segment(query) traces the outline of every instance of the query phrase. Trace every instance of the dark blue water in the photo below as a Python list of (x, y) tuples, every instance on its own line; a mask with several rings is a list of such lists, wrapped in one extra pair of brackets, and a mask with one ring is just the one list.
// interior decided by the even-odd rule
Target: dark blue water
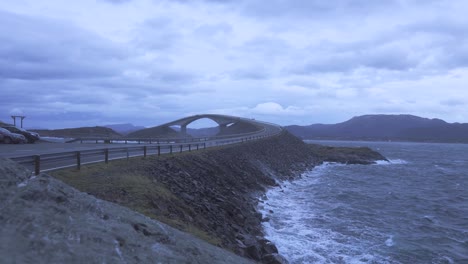
[(268, 192), (261, 209), (270, 220), (264, 224), (267, 237), (275, 243), (282, 254), (292, 263), (468, 263), (468, 145), (458, 144), (437, 144), (316, 141), (312, 143), (340, 146), (368, 146), (378, 151), (388, 158), (391, 162), (380, 162), (376, 165), (347, 165), (325, 164), (303, 174), (302, 178), (291, 182), (286, 182)]

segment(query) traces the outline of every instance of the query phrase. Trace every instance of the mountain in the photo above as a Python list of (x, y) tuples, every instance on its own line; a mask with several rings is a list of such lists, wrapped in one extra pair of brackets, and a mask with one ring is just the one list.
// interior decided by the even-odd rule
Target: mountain
[(409, 115), (365, 115), (356, 117), (344, 122), (336, 124), (315, 124), (307, 126), (287, 126), (286, 129), (295, 135), (304, 139), (328, 139), (351, 140), (383, 140), (429, 142), (459, 142), (468, 143), (468, 124), (452, 123), (448, 123), (439, 119), (432, 119)]
[(146, 128), (143, 126), (134, 126), (133, 124), (127, 123), (125, 124), (117, 124), (107, 125), (103, 126), (113, 130), (120, 134), (125, 135), (126, 135), (132, 132), (140, 130)]

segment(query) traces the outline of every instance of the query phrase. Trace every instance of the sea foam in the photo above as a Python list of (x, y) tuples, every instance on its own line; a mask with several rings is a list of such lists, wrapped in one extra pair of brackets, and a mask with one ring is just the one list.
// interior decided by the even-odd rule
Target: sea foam
[(384, 160), (380, 160), (376, 161), (376, 165), (391, 165), (400, 164), (398, 165), (404, 164), (408, 164), (408, 162), (402, 159), (389, 159), (388, 161)]

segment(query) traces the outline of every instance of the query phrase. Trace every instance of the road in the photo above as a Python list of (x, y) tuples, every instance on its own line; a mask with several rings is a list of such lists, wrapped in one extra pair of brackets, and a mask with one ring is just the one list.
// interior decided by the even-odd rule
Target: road
[[(140, 146), (150, 146), (154, 147), (158, 145), (154, 144), (104, 144), (82, 143), (84, 144), (76, 143), (58, 143), (40, 142), (40, 141), (33, 144), (0, 144), (0, 157), (9, 158), (22, 157), (26, 156), (39, 155), (68, 152), (84, 151), (89, 150), (121, 148)], [(213, 141), (207, 141), (207, 145), (210, 146), (213, 144)], [(161, 146), (168, 146), (171, 144), (158, 144)]]
[[(171, 153), (175, 153), (185, 151), (194, 151), (201, 148), (206, 148), (228, 144), (237, 143), (252, 139), (274, 135), (282, 131), (281, 127), (271, 124), (263, 123), (264, 129), (253, 135), (234, 135), (230, 138), (214, 139), (208, 140), (201, 142), (152, 144), (120, 143), (105, 144), (101, 143), (60, 143), (38, 142), (34, 144), (0, 144), (0, 157), (11, 158), (32, 170), (34, 170), (38, 162), (40, 165), (40, 171), (45, 171), (67, 167), (76, 166), (78, 163), (83, 164), (100, 162), (105, 161), (106, 157), (109, 160), (126, 158), (136, 156), (143, 156), (146, 150), (146, 155), (153, 155)], [(40, 162), (36, 161), (34, 156), (40, 156)]]

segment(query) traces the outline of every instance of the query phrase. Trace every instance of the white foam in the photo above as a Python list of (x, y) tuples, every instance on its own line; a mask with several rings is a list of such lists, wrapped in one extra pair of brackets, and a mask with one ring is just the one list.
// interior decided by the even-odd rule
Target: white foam
[(385, 242), (385, 245), (389, 247), (392, 247), (394, 245), (393, 236), (392, 234)]
[[(268, 190), (259, 209), (264, 218), (271, 219), (263, 224), (266, 238), (274, 242), (280, 253), (291, 263), (354, 263), (358, 264), (367, 263), (389, 263), (381, 256), (375, 255), (369, 245), (355, 237), (348, 236), (330, 229), (326, 226), (319, 226), (314, 224), (314, 220), (333, 222), (340, 220), (323, 215), (316, 211), (311, 203), (314, 199), (314, 188), (318, 188), (322, 179), (329, 173), (333, 173), (334, 167), (344, 165), (332, 163), (325, 163), (303, 174), (301, 178), (294, 181), (282, 182), (280, 186)], [(392, 237), (384, 243), (393, 243)]]
[(399, 165), (404, 164), (408, 164), (408, 162), (404, 160), (400, 159), (391, 159), (387, 161), (385, 160), (378, 160), (376, 161), (376, 165), (390, 165), (401, 164)]
[(389, 161), (393, 164), (408, 164), (408, 162), (404, 160), (400, 159), (392, 159)]

